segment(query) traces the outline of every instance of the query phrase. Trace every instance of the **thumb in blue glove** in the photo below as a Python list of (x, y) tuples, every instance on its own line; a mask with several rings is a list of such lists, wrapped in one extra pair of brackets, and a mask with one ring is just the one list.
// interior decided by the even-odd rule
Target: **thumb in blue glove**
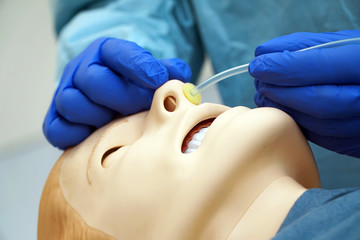
[(360, 51), (360, 45), (349, 45), (338, 47), (295, 52), (294, 51), (322, 43), (354, 37), (360, 37), (360, 31), (353, 31), (349, 30), (335, 33), (297, 33), (274, 39), (258, 47), (255, 52), (257, 57), (250, 63), (249, 72), (255, 79), (256, 92), (255, 101), (258, 106), (266, 106), (279, 108), (291, 115), (301, 127), (306, 137), (311, 141), (321, 146), (339, 153), (360, 157), (360, 119), (360, 67), (360, 55), (356, 53)]
[(191, 68), (183, 61), (178, 58), (158, 60), (149, 52), (132, 42), (124, 40), (111, 38), (102, 38), (95, 41), (78, 56), (68, 63), (65, 69), (59, 85), (56, 91), (43, 124), (43, 132), (50, 143), (62, 149), (78, 144), (95, 130), (112, 120), (116, 114), (127, 115), (148, 109), (151, 104), (153, 94), (157, 88), (170, 79), (178, 79), (185, 82), (191, 79)]

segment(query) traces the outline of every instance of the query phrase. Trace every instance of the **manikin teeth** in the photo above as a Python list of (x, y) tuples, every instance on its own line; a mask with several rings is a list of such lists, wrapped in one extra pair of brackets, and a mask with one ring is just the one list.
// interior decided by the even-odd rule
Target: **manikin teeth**
[(184, 152), (185, 154), (194, 152), (200, 145), (205, 136), (206, 133), (208, 129), (208, 127), (204, 128), (202, 128), (199, 132), (194, 134), (191, 141), (188, 143), (188, 147)]
[(196, 149), (186, 149), (184, 153), (186, 154), (194, 152)]

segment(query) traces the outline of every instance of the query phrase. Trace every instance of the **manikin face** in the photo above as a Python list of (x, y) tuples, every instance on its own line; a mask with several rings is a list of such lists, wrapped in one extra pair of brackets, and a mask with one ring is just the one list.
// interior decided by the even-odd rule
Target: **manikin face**
[[(243, 191), (255, 191), (264, 179), (274, 179), (287, 174), (300, 175), (287, 162), (287, 158), (296, 154), (300, 159), (313, 158), (307, 145), (292, 119), (282, 112), (274, 109), (266, 108), (252, 110), (244, 107), (230, 108), (221, 105), (209, 104), (194, 105), (185, 98), (182, 92), (183, 83), (176, 81), (170, 81), (157, 90), (150, 111), (137, 114), (114, 121), (97, 131), (82, 143), (64, 154), (60, 177), (60, 184), (66, 200), (79, 213), (86, 223), (118, 239), (190, 239), (195, 236), (199, 236), (209, 228), (227, 224), (231, 227), (223, 231), (224, 236), (229, 233), (239, 217), (238, 212), (248, 203), (240, 196)], [(192, 131), (198, 124), (209, 127), (194, 137)], [(194, 149), (184, 152), (184, 138), (197, 138), (188, 145)], [(250, 179), (262, 179), (258, 181), (247, 181)], [(246, 196), (252, 197), (251, 193)]]

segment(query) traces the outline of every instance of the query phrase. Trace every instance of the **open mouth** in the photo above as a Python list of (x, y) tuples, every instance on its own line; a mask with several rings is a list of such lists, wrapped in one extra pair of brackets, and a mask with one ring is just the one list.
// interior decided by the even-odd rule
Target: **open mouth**
[(201, 143), (204, 138), (209, 126), (210, 126), (215, 119), (216, 118), (212, 118), (202, 121), (193, 127), (185, 137), (183, 142), (182, 145), (181, 151), (186, 154), (194, 152), (200, 145)]

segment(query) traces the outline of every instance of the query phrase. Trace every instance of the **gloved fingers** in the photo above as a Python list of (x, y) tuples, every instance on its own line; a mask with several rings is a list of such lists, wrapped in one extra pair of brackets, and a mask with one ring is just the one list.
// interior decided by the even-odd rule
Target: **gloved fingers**
[(300, 32), (278, 37), (268, 41), (258, 46), (255, 50), (255, 56), (259, 56), (263, 54), (278, 52), (282, 52), (286, 50), (291, 51), (295, 51), (309, 47), (329, 42), (334, 41), (356, 37), (360, 37), (360, 30), (345, 30), (341, 31), (332, 33), (320, 33)]
[(74, 123), (85, 124), (97, 127), (98, 128), (104, 125), (113, 119), (115, 113), (110, 109), (99, 105), (89, 100), (80, 90), (73, 88), (65, 88), (59, 90), (56, 95), (55, 100), (55, 106), (58, 113), (65, 119), (70, 122)]
[(249, 73), (255, 78), (263, 82), (269, 83), (281, 86), (301, 86), (323, 84), (360, 84), (360, 54), (356, 54), (360, 51), (360, 45), (347, 45), (339, 47), (320, 49), (315, 49), (302, 52), (286, 52), (265, 54), (255, 58), (250, 64), (249, 69)]
[(325, 148), (336, 152), (340, 154), (345, 154), (353, 157), (360, 158), (360, 139), (359, 137), (349, 138), (343, 138), (320, 136), (317, 134), (313, 132), (305, 130), (304, 134), (308, 140), (316, 144)]
[(147, 109), (150, 107), (153, 95), (155, 90), (143, 88), (131, 83), (126, 77), (121, 77), (117, 75), (108, 68), (97, 64), (92, 64), (84, 70), (79, 69), (73, 79), (74, 85), (79, 89), (93, 102), (111, 109), (124, 115), (128, 115), (134, 113)]
[(53, 145), (61, 149), (65, 149), (71, 146), (73, 146), (79, 143), (83, 140), (90, 135), (93, 130), (94, 129), (90, 126), (82, 124), (71, 123), (66, 120), (59, 115), (54, 108), (54, 104), (53, 103), (47, 114), (43, 123), (43, 132), (48, 141)]
[(190, 67), (186, 62), (178, 58), (172, 58), (170, 59), (164, 59), (160, 60), (163, 65), (165, 66), (168, 71), (169, 75), (169, 79), (175, 79), (180, 80), (184, 82), (188, 82), (191, 80), (192, 74)]
[(156, 89), (168, 80), (169, 81), (168, 72), (164, 65), (158, 60), (152, 56), (152, 54), (136, 44), (132, 42), (124, 40), (108, 38), (103, 41), (100, 47), (99, 53), (101, 62), (103, 65), (108, 67), (114, 72), (120, 76), (126, 76), (135, 84), (147, 88)]
[(342, 138), (354, 138), (356, 137), (360, 139), (360, 117), (351, 118), (347, 119), (320, 119), (294, 110), (290, 110), (291, 115), (296, 118), (298, 122), (301, 127), (321, 136), (329, 137)]
[(322, 136), (340, 138), (351, 138), (356, 137), (360, 138), (360, 128), (358, 127), (360, 124), (360, 117), (339, 119), (320, 119), (295, 110), (289, 108), (285, 106), (272, 101), (264, 96), (256, 92), (255, 97), (255, 103), (260, 107), (272, 107), (277, 108), (285, 112), (291, 116), (298, 124), (303, 129), (307, 130)]
[(259, 94), (264, 96), (273, 102), (275, 102), (281, 105), (320, 119), (341, 119), (355, 117), (360, 117), (360, 85), (319, 85), (299, 87), (285, 87), (268, 84), (255, 80), (255, 86)]

